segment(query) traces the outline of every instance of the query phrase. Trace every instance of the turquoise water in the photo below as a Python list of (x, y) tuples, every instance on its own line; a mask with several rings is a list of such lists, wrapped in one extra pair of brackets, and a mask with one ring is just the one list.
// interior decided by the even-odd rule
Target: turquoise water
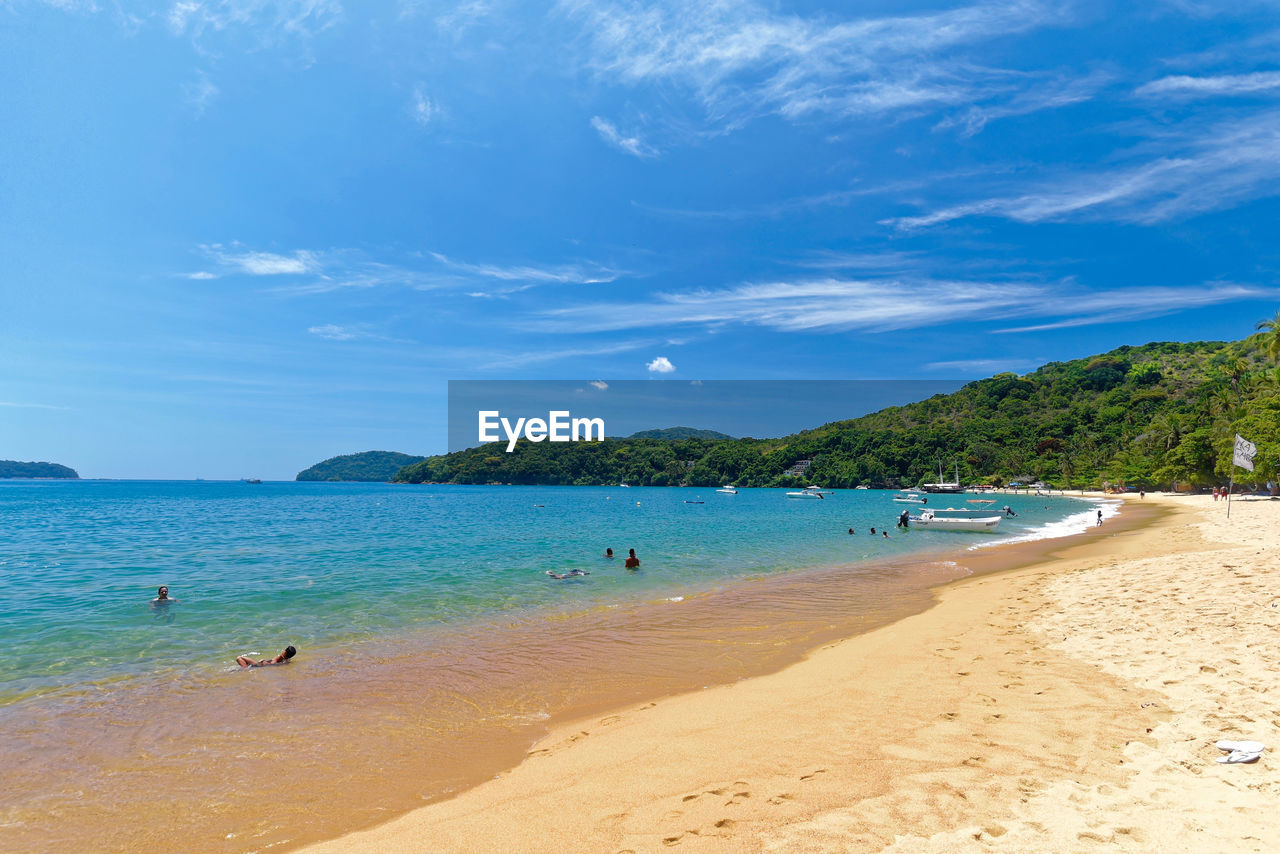
[[(1067, 532), (1087, 522), (1094, 506), (1061, 497), (996, 496), (1020, 514), (1003, 522), (997, 535), (895, 530), (893, 524), (902, 506), (886, 491), (840, 491), (821, 501), (786, 499), (782, 490), (744, 490), (730, 497), (709, 489), (415, 486), (368, 484), (80, 481), (0, 483), (0, 580), (0, 643), (7, 652), (0, 676), (0, 702), (99, 682), (176, 671), (219, 672), (241, 653), (273, 654), (290, 642), (309, 655), (336, 645), (392, 638), (421, 628), (534, 619), (617, 603), (673, 598), (722, 587), (746, 577), (900, 557), (916, 553)], [(149, 602), (163, 583), (177, 603), (154, 609)], [(640, 572), (627, 572), (621, 564), (629, 547), (643, 558)], [(591, 575), (558, 582), (544, 573), (578, 568)], [(871, 527), (890, 527), (890, 539), (868, 535)], [(619, 557), (602, 558), (608, 545)]]

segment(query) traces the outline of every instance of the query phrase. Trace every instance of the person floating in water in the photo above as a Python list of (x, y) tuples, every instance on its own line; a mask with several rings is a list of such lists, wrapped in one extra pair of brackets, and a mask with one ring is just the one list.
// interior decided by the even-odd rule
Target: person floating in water
[(576, 577), (589, 575), (590, 573), (584, 570), (578, 569), (573, 569), (566, 573), (557, 573), (550, 570), (546, 571), (546, 574), (552, 578), (560, 580)]
[(169, 588), (166, 586), (160, 586), (157, 591), (157, 597), (151, 601), (152, 607), (166, 607), (170, 604), (179, 602), (169, 597)]
[(629, 554), (623, 566), (628, 569), (632, 569), (639, 568), (640, 564), (640, 561), (636, 555), (635, 548), (629, 549)]
[(610, 559), (614, 557), (613, 551), (611, 547), (607, 547), (605, 551), (605, 557)]
[(267, 659), (255, 660), (246, 656), (237, 657), (236, 662), (243, 668), (277, 665), (286, 663), (295, 656), (297, 651), (294, 646), (288, 645), (280, 654), (273, 658)]
[(876, 529), (877, 528), (874, 527), (870, 528), (870, 535), (873, 535), (872, 536), (876, 535)]

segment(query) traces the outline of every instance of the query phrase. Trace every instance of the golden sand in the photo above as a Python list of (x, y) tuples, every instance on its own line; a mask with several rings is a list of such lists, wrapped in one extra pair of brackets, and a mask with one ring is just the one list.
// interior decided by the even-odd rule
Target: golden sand
[(1268, 701), (1280, 696), (1280, 670), (1273, 665), (1280, 625), (1280, 502), (1234, 502), (1231, 519), (1209, 497), (1146, 497), (1171, 511), (1153, 524), (1129, 532), (1107, 525), (1070, 541), (1054, 558), (1023, 569), (972, 578), (943, 590), (938, 606), (901, 622), (822, 648), (779, 673), (649, 703), (556, 728), (517, 767), (448, 801), (427, 806), (387, 824), (309, 848), (313, 852), (453, 851), (644, 852), (670, 849), (714, 852), (797, 851), (1280, 851), (1280, 824), (1273, 820), (1280, 779), (1271, 750), (1253, 765), (1219, 765), (1216, 739), (1252, 739), (1280, 747), (1280, 713)]

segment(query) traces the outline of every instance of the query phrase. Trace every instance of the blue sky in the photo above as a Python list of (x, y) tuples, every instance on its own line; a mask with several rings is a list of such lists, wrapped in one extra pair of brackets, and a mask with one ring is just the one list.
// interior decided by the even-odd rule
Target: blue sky
[(0, 0), (0, 458), (59, 460), (92, 477), (286, 477), (328, 455), (375, 448), (427, 454), (444, 450), (448, 379), (965, 379), (1148, 341), (1241, 338), (1280, 307), (1280, 4), (1264, 2), (1035, 3), (641, 3), (577, 0), (541, 4), (231, 0), (171, 3)]

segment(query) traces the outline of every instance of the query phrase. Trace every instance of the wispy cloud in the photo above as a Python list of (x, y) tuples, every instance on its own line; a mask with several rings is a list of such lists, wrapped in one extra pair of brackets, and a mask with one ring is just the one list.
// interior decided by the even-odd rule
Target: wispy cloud
[(1027, 0), (981, 3), (939, 13), (832, 20), (830, 16), (785, 15), (748, 0), (724, 0), (710, 4), (660, 3), (641, 6), (601, 0), (561, 0), (560, 11), (585, 26), (595, 69), (631, 85), (644, 82), (677, 85), (694, 94), (713, 120), (733, 125), (770, 112), (794, 119), (819, 114), (854, 116), (925, 106), (969, 103), (992, 72), (948, 58), (957, 47), (1061, 22), (1066, 16), (1058, 7)]
[(236, 245), (225, 247), (220, 244), (212, 244), (201, 247), (206, 253), (230, 271), (256, 276), (287, 275), (301, 275), (315, 273), (320, 270), (319, 260), (314, 252), (303, 250), (298, 250), (289, 255), (284, 255), (262, 251), (247, 251)]
[(591, 125), (606, 142), (624, 152), (642, 159), (655, 158), (659, 152), (635, 136), (625, 136), (613, 124), (598, 116), (591, 118)]
[(573, 359), (589, 359), (620, 354), (654, 346), (655, 342), (651, 339), (644, 339), (616, 342), (594, 346), (582, 346), (559, 348), (547, 348), (527, 351), (490, 354), (491, 358), (487, 362), (479, 363), (480, 370), (507, 370), (528, 367), (534, 365)]
[(961, 113), (944, 119), (935, 126), (935, 130), (958, 128), (962, 136), (971, 137), (982, 131), (989, 122), (999, 119), (1029, 114), (1043, 110), (1056, 109), (1090, 100), (1112, 79), (1109, 74), (1096, 72), (1087, 76), (1044, 81), (1029, 77), (1019, 82), (1030, 87), (1014, 94), (1002, 102), (984, 103), (971, 106)]
[(1136, 90), (1137, 95), (1147, 97), (1168, 96), (1187, 97), (1238, 96), (1251, 95), (1280, 89), (1280, 70), (1246, 74), (1199, 77), (1180, 75), (1168, 76), (1145, 84)]
[(423, 86), (419, 84), (414, 90), (410, 108), (412, 116), (417, 123), (424, 126), (429, 125), (437, 112), (437, 108), (426, 94)]
[(612, 282), (624, 273), (593, 262), (549, 266), (480, 264), (458, 261), (437, 252), (429, 252), (429, 256), (448, 269), (469, 276), (506, 282), (524, 282), (534, 284), (591, 284)]
[(290, 38), (306, 39), (337, 24), (344, 14), (339, 0), (180, 0), (171, 6), (165, 21), (173, 35), (186, 36), (197, 42), (206, 37), (232, 33), (250, 38), (258, 44), (268, 45)]
[(202, 71), (197, 71), (197, 75), (194, 81), (184, 85), (183, 90), (187, 101), (191, 106), (197, 118), (201, 117), (209, 106), (220, 93), (219, 88), (213, 84), (206, 72)]
[(965, 360), (937, 361), (925, 364), (924, 368), (930, 370), (949, 370), (980, 373), (986, 375), (1002, 372), (1016, 372), (1036, 367), (1043, 363), (1044, 359), (969, 359)]
[(50, 410), (61, 410), (65, 411), (70, 409), (70, 407), (36, 403), (4, 401), (0, 401), (0, 407)]
[(1245, 285), (1213, 283), (1192, 287), (1134, 287), (1102, 291), (1084, 288), (1068, 281), (1051, 283), (1006, 281), (942, 280), (916, 276), (868, 280), (830, 278), (750, 284), (725, 289), (656, 294), (649, 300), (629, 303), (597, 302), (548, 310), (533, 326), (544, 331), (605, 332), (690, 325), (718, 328), (732, 325), (761, 326), (787, 332), (822, 333), (853, 331), (888, 332), (968, 321), (992, 322), (1026, 318), (1051, 318), (1050, 323), (1000, 331), (1025, 331), (1061, 325), (1081, 325), (1157, 316), (1197, 307), (1272, 296), (1280, 291)]
[(915, 216), (892, 218), (881, 222), (906, 230), (919, 229), (971, 216), (995, 216), (1029, 223), (1080, 218), (1150, 224), (1226, 208), (1280, 192), (1280, 111), (1273, 110), (1211, 126), (1193, 126), (1189, 130), (1162, 132), (1129, 156), (1160, 151), (1158, 155), (1131, 165), (1110, 168), (1094, 174), (1074, 174), (1021, 193), (962, 203)]
[(341, 341), (346, 341), (369, 337), (368, 334), (358, 329), (332, 324), (326, 324), (309, 327), (307, 331), (311, 334), (330, 340)]

